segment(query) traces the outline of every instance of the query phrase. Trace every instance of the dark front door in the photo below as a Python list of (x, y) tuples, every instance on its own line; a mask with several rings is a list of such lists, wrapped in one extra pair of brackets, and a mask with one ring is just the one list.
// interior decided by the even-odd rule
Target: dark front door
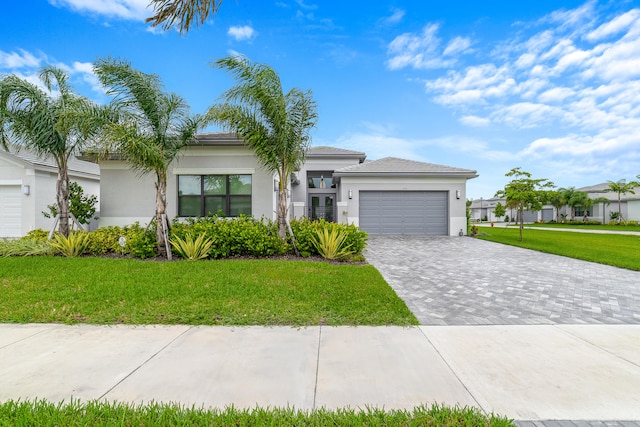
[(310, 198), (310, 216), (309, 214), (310, 220), (323, 219), (330, 222), (334, 222), (335, 220), (334, 214), (335, 194), (314, 194), (309, 196)]

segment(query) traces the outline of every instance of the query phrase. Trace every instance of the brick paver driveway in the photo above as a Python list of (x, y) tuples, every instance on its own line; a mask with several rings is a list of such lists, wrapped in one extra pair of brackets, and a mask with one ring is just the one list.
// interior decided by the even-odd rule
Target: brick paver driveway
[(369, 263), (373, 264), (406, 303), (423, 325), (586, 324), (640, 324), (640, 272), (632, 271), (533, 251), (465, 237), (370, 236), (365, 255)]

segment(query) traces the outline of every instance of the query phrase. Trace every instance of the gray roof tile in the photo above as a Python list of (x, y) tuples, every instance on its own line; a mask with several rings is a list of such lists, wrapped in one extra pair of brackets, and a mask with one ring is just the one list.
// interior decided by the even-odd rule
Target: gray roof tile
[(361, 164), (345, 167), (335, 171), (333, 175), (380, 174), (413, 175), (445, 175), (465, 176), (471, 178), (478, 176), (476, 171), (448, 166), (422, 162), (392, 157), (387, 157), (380, 159), (371, 161), (367, 161)]
[[(58, 169), (55, 160), (51, 157), (42, 157), (33, 151), (23, 147), (19, 147), (19, 149), (13, 147), (9, 152), (3, 151), (9, 155), (19, 159), (35, 167), (41, 166), (39, 167)], [(100, 170), (97, 164), (79, 159), (74, 156), (71, 156), (68, 163), (69, 172), (88, 174), (98, 176), (100, 175)]]

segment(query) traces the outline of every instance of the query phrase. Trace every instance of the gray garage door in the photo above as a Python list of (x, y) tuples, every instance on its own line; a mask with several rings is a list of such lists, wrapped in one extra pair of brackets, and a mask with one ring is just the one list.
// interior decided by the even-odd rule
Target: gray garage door
[(361, 228), (371, 234), (399, 235), (403, 234), (416, 235), (448, 235), (448, 192), (406, 191), (361, 191), (359, 195), (359, 223)]
[(0, 186), (0, 238), (7, 237), (20, 237), (22, 230), (22, 218), (21, 199), (22, 195), (20, 186)]

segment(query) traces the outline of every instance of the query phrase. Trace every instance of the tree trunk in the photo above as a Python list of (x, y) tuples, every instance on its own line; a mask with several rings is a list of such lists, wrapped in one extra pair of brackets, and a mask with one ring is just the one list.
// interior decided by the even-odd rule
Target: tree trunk
[(524, 240), (523, 239), (523, 234), (524, 214), (524, 207), (521, 206), (519, 209), (520, 219), (519, 229), (519, 233), (520, 241)]
[(156, 190), (156, 213), (155, 217), (156, 223), (156, 232), (157, 252), (160, 257), (166, 257), (167, 255), (166, 244), (168, 240), (168, 231), (165, 226), (163, 216), (166, 212), (166, 173), (163, 171), (156, 172), (157, 179), (155, 184)]
[(278, 235), (282, 241), (286, 241), (287, 223), (288, 214), (287, 197), (287, 189), (286, 184), (282, 178), (279, 185), (278, 204), (277, 209), (278, 231)]
[(63, 158), (58, 161), (58, 177), (56, 185), (56, 197), (59, 219), (59, 223), (58, 230), (63, 236), (68, 237), (70, 229), (69, 224), (69, 184), (68, 169), (66, 159)]

